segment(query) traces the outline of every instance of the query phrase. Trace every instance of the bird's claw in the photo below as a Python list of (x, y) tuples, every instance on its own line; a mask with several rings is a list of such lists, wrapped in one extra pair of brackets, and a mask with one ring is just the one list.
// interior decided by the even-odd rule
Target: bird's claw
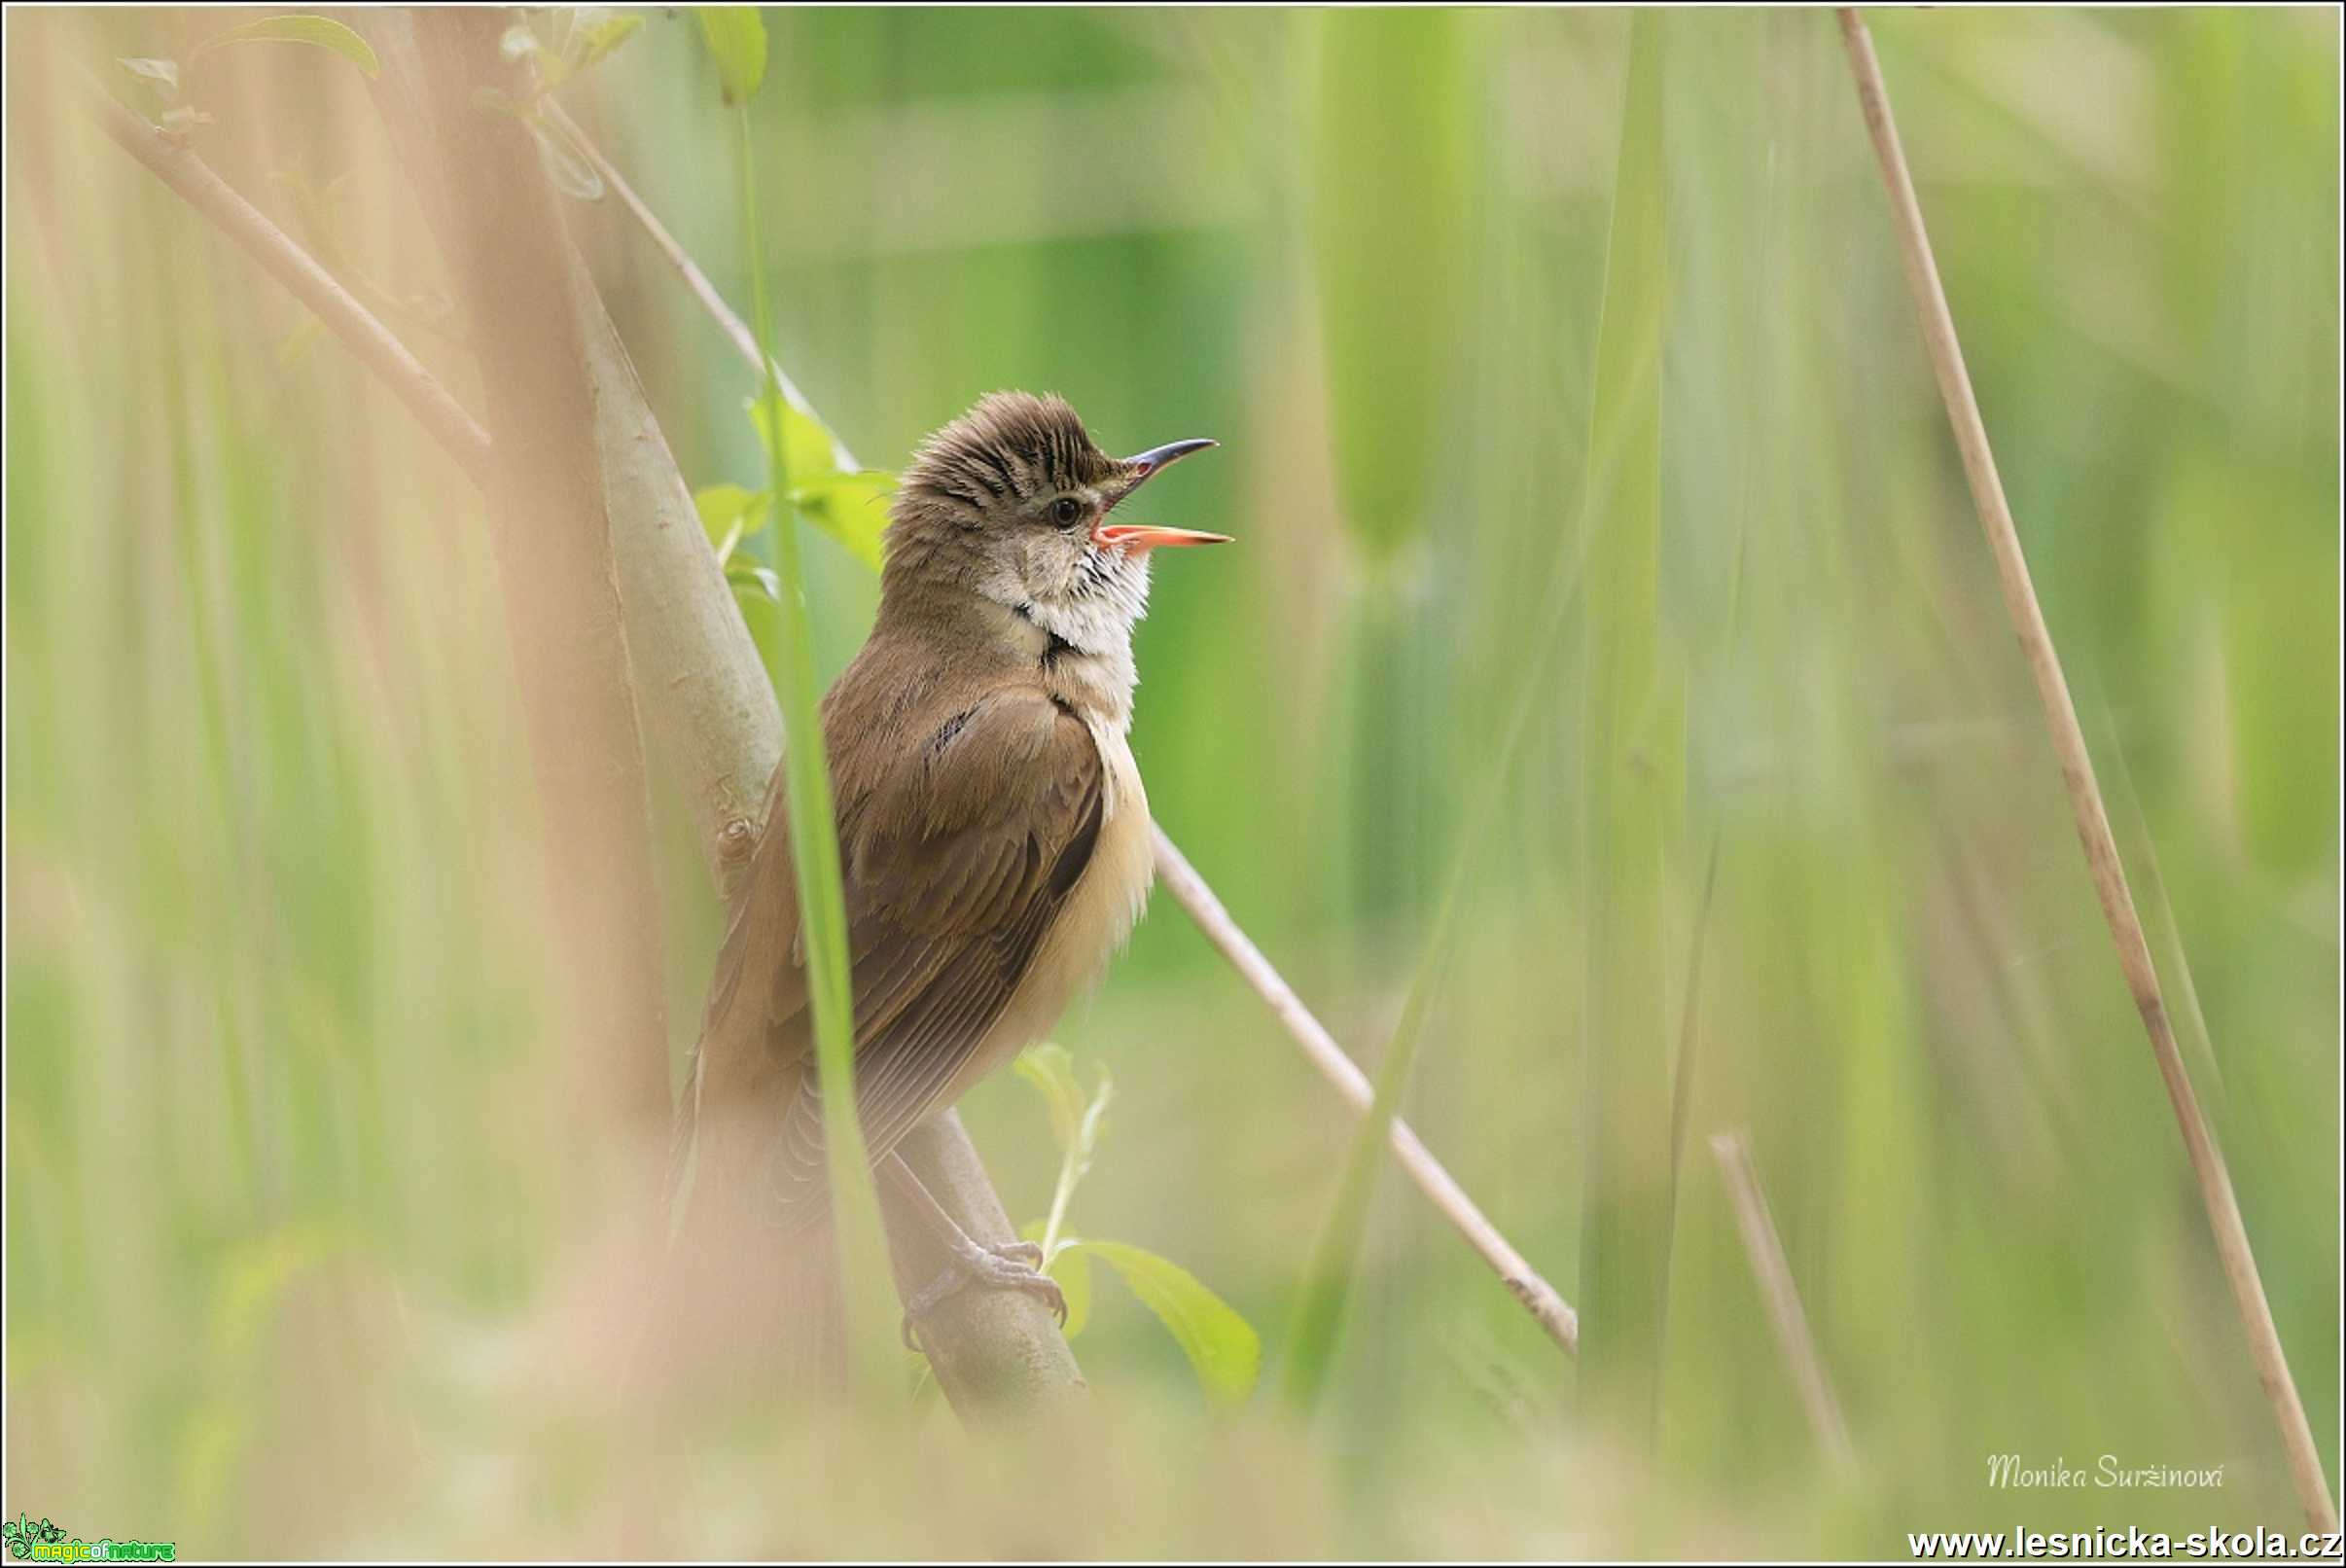
[(1028, 1240), (992, 1245), (956, 1258), (938, 1278), (906, 1301), (900, 1332), (904, 1342), (908, 1349), (921, 1349), (915, 1331), (918, 1323), (942, 1301), (972, 1285), (1022, 1291), (1043, 1301), (1063, 1330), (1068, 1320), (1068, 1308), (1061, 1287), (1041, 1270), (1043, 1248)]

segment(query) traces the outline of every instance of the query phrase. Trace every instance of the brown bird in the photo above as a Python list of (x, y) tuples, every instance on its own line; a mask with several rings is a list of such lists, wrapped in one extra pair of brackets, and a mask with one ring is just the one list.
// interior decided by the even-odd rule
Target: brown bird
[[(1153, 550), (1227, 541), (1222, 535), (1111, 520), (1119, 505), (1169, 464), (1215, 443), (1184, 440), (1122, 459), (1104, 454), (1060, 398), (1003, 391), (928, 438), (902, 479), (886, 534), (881, 601), (871, 635), (822, 703), (849, 919), (858, 1110), (877, 1176), (903, 1192), (938, 1229), (958, 1266), (906, 1304), (907, 1330), (934, 1301), (971, 1282), (1036, 1292), (1064, 1318), (1065, 1306), (1032, 1244), (986, 1248), (958, 1228), (894, 1151), (904, 1136), (1050, 1028), (1073, 995), (1098, 978), (1139, 915), (1154, 873), (1149, 802), (1126, 739), (1136, 680), (1130, 635), (1146, 607)], [(761, 840), (722, 951), (679, 1125), (682, 1181), (790, 1230), (827, 1214), (823, 1123), (780, 768), (776, 771)]]

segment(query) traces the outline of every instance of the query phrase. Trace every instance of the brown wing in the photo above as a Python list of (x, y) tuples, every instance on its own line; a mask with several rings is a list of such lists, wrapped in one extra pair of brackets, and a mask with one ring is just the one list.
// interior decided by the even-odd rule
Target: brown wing
[[(935, 1109), (1022, 980), (1062, 904), (1089, 863), (1104, 812), (1106, 775), (1086, 727), (1033, 689), (998, 689), (903, 747), (868, 788), (841, 797), (838, 815), (850, 934), (859, 1112), (871, 1156), (877, 1160)], [(755, 1170), (729, 1170), (723, 1180), (758, 1179), (785, 1203), (821, 1191), (824, 1153), (807, 999), (797, 937), (795, 881), (777, 799), (766, 839), (722, 955), (687, 1112), (715, 1098), (746, 1119), (747, 1143), (765, 1150)]]

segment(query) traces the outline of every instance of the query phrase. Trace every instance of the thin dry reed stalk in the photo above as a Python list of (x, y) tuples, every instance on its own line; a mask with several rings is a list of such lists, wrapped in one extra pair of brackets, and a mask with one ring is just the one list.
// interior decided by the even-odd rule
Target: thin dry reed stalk
[(1817, 1350), (1802, 1304), (1752, 1158), (1747, 1134), (1738, 1130), (1713, 1135), (1709, 1144), (1735, 1210), (1740, 1235), (1781, 1351), (1818, 1443), (1834, 1468), (1845, 1471), (1854, 1467), (1855, 1456), (1838, 1398)]
[(2277, 1331), (2220, 1146), (2203, 1114), (2185, 1066), (2067, 683), (2035, 592), (1964, 360), (1868, 30), (1856, 9), (1843, 8), (1839, 19), (1865, 120), (1891, 201), (1892, 219), (1929, 353), (2014, 630), (2035, 683), (2089, 869), (2124, 978), (2138, 1009), (2198, 1184), (2215, 1241), (2311, 1528), (2330, 1533), (2339, 1527), (2317, 1448)]

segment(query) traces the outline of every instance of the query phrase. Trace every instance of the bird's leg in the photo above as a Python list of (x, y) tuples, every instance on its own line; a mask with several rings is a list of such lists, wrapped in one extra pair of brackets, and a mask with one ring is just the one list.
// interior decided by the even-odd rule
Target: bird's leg
[(941, 1302), (972, 1284), (1023, 1291), (1043, 1299), (1063, 1328), (1069, 1315), (1061, 1288), (1040, 1270), (1044, 1253), (1038, 1244), (1021, 1240), (989, 1247), (970, 1235), (926, 1189), (900, 1155), (890, 1153), (877, 1168), (918, 1210), (950, 1254), (952, 1261), (939, 1277), (906, 1301), (902, 1334), (908, 1348), (919, 1348), (912, 1334), (917, 1323)]

